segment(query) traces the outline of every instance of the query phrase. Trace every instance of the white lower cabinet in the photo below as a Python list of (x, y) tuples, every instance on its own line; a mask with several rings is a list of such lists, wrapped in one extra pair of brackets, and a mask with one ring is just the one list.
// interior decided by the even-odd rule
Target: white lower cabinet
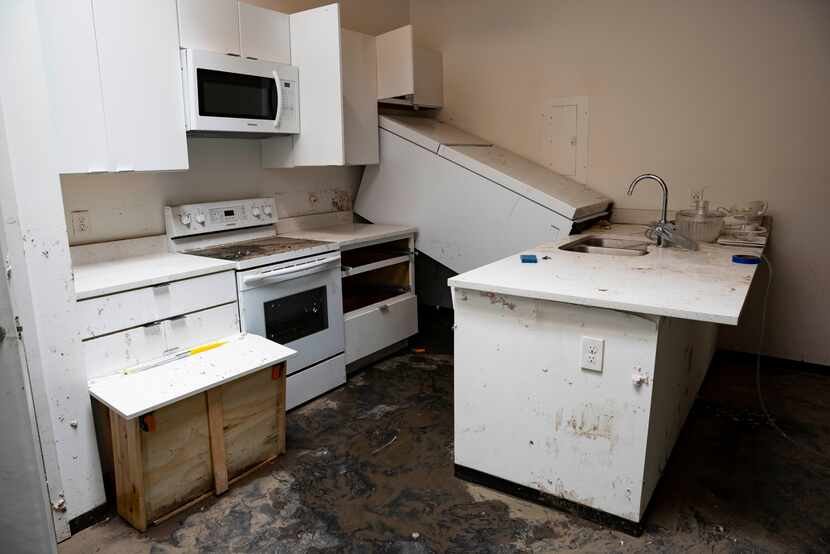
[(168, 283), (78, 301), (80, 316), (83, 322), (82, 339), (89, 338), (158, 321), (193, 312), (212, 306), (236, 301), (236, 283), (234, 271), (227, 271)]
[(232, 303), (110, 334), (82, 341), (88, 378), (100, 377), (112, 374), (123, 369), (160, 358), (166, 355), (239, 332), (239, 322), (237, 302)]
[(417, 297), (413, 294), (408, 294), (370, 307), (347, 314), (345, 319), (346, 363), (351, 363), (403, 340), (417, 333), (418, 329), (417, 308)]

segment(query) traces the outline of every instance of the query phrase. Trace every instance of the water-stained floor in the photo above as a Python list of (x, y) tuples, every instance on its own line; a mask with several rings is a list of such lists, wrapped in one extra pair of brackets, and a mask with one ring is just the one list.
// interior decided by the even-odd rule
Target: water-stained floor
[[(452, 441), (452, 356), (437, 344), (424, 353), (409, 351), (386, 360), (353, 377), (346, 386), (288, 415), (288, 453), (226, 492), (140, 535), (115, 516), (83, 531), (61, 545), (61, 552), (175, 553), (192, 552), (606, 552), (829, 552), (830, 548), (830, 461), (792, 446), (771, 429), (757, 407), (752, 360), (719, 356), (708, 376), (647, 513), (645, 534), (636, 538), (460, 481), (453, 476)], [(800, 443), (830, 454), (830, 376), (776, 366), (765, 371), (764, 391), (781, 427)]]

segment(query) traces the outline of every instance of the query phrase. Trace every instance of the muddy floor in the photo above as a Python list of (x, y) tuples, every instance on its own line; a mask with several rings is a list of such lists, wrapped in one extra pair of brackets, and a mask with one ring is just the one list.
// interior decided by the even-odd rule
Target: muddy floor
[[(736, 552), (830, 552), (830, 460), (795, 447), (768, 426), (757, 405), (753, 360), (719, 355), (711, 369), (647, 513), (645, 534), (636, 538), (458, 480), (453, 476), (452, 439), (452, 358), (447, 340), (427, 337), (412, 346), (427, 346), (427, 352), (406, 351), (352, 377), (345, 387), (288, 414), (288, 454), (236, 485), (222, 497), (214, 498), (140, 535), (115, 516), (82, 531), (61, 545), (61, 554), (96, 552), (139, 553), (226, 552), (373, 552), (408, 553), (445, 552)], [(830, 376), (777, 364), (764, 370), (764, 390), (769, 408), (791, 438), (810, 448), (830, 455)]]

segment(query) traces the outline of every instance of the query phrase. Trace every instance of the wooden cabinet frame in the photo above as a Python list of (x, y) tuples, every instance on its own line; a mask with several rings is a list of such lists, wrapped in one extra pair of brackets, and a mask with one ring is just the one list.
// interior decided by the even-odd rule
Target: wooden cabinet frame
[[(157, 523), (199, 502), (210, 494), (222, 494), (235, 482), (285, 452), (285, 402), (286, 366), (283, 362), (160, 409), (152, 418), (159, 422), (177, 411), (188, 413), (189, 432), (196, 435), (192, 440), (182, 441), (176, 452), (164, 450), (163, 455), (172, 458), (167, 467), (155, 463), (159, 453), (153, 444), (182, 431), (182, 426), (171, 421), (156, 425), (146, 416), (127, 419), (109, 409), (114, 468), (117, 512), (137, 530), (145, 531), (149, 524)], [(168, 486), (153, 487), (161, 477), (179, 487), (174, 491)], [(267, 379), (276, 381), (274, 388), (263, 387), (261, 382)], [(176, 471), (189, 474), (187, 479), (174, 476)], [(275, 414), (270, 417), (267, 404), (271, 404)], [(185, 458), (186, 463), (178, 463), (177, 456)], [(142, 431), (142, 417), (146, 429)], [(226, 418), (234, 421), (230, 426)]]

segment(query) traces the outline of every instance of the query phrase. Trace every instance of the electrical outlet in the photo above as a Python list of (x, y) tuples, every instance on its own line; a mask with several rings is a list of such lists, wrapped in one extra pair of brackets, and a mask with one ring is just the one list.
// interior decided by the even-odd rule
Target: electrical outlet
[(86, 209), (81, 211), (72, 211), (71, 216), (73, 233), (75, 237), (81, 237), (90, 232), (89, 212)]
[(604, 340), (590, 337), (582, 337), (581, 346), (581, 368), (588, 370), (600, 372), (603, 370), (604, 350)]

